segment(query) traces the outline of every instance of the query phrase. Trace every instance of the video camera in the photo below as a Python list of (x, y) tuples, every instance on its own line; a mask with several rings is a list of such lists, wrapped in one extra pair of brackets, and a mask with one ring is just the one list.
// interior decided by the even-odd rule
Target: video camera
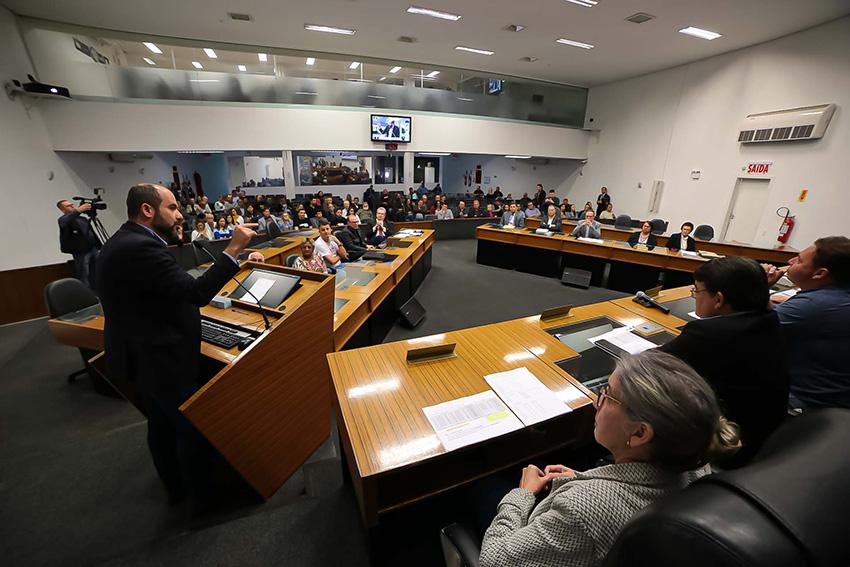
[(74, 200), (79, 201), (79, 204), (82, 205), (87, 203), (91, 204), (91, 209), (85, 213), (91, 217), (95, 217), (98, 210), (103, 210), (107, 209), (107, 204), (103, 201), (103, 197), (98, 195), (92, 198), (82, 197), (77, 196), (73, 197)]

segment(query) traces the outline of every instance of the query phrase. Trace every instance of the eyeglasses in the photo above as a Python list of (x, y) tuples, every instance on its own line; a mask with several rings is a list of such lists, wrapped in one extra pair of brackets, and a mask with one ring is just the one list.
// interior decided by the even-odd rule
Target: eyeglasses
[(613, 402), (620, 406), (624, 405), (622, 401), (616, 399), (609, 394), (610, 390), (610, 386), (606, 385), (600, 389), (600, 390), (594, 403), (595, 410), (599, 410), (604, 404), (606, 399), (609, 399)]
[(710, 292), (709, 290), (705, 289), (698, 289), (694, 286), (693, 285), (690, 289), (690, 296), (694, 298), (695, 298), (698, 293), (705, 292)]

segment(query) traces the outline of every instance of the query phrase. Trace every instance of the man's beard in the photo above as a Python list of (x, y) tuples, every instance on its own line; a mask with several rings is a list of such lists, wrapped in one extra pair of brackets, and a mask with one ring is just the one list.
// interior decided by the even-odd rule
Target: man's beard
[(177, 232), (177, 225), (170, 225), (163, 220), (161, 215), (157, 214), (152, 221), (152, 225), (157, 234), (165, 240), (169, 244), (179, 244), (182, 242)]

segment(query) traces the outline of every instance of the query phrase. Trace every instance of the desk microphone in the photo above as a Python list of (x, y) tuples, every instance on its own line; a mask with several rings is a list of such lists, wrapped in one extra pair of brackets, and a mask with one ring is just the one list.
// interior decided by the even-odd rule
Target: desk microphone
[(648, 307), (659, 309), (661, 311), (665, 314), (670, 314), (670, 309), (659, 303), (642, 291), (638, 291), (633, 301)]
[[(271, 329), (271, 324), (263, 307), (260, 302), (253, 293), (249, 290), (238, 280), (233, 275), (231, 278), (240, 288), (244, 290), (246, 294), (253, 298), (257, 305), (263, 318), (266, 330)], [(215, 263), (217, 261), (213, 254), (206, 248), (200, 239), (192, 241), (192, 244), (199, 249), (203, 250)]]

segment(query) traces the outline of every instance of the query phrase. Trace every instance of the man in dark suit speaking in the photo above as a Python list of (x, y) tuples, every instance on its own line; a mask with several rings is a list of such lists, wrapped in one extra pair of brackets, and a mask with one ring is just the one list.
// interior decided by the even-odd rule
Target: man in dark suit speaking
[(393, 138), (398, 138), (400, 135), (400, 131), (399, 126), (395, 124), (395, 121), (391, 120), (386, 126), (382, 132), (385, 136)]
[(142, 399), (148, 418), (148, 443), (155, 467), (173, 503), (187, 496), (198, 506), (209, 504), (208, 460), (213, 453), (207, 442), (177, 408), (200, 387), (199, 368), (201, 333), (199, 307), (205, 305), (239, 269), (237, 259), (255, 233), (252, 224), (237, 225), (225, 253), (197, 280), (184, 271), (167, 250), (167, 244), (177, 242), (177, 228), (184, 221), (173, 193), (160, 185), (144, 184), (131, 187), (127, 199), (128, 221), (105, 243), (97, 262), (96, 280), (105, 318), (105, 351), (109, 377), (133, 383)]

